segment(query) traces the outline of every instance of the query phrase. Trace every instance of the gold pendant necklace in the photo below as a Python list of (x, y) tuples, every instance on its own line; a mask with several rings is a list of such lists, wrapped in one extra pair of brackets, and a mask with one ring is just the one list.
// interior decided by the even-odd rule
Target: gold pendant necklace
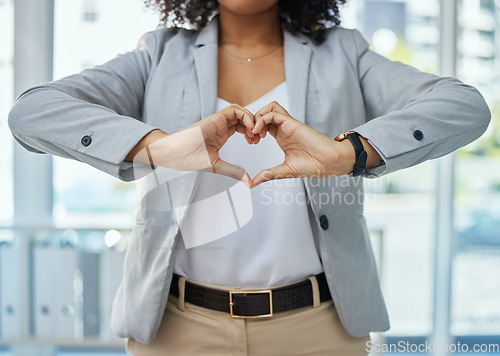
[(225, 48), (221, 45), (220, 46), (221, 49), (225, 52), (231, 56), (235, 58), (249, 62), (268, 56), (281, 46), (281, 44), (278, 44), (278, 45), (268, 52), (262, 55), (256, 57), (250, 58), (252, 57), (241, 57), (234, 54), (230, 52)]

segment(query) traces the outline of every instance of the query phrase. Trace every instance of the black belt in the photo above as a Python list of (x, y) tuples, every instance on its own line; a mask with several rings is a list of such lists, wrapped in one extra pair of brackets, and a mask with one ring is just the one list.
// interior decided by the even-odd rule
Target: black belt
[[(204, 286), (186, 281), (185, 288), (185, 301), (198, 306), (218, 311), (230, 313), (231, 316), (237, 318), (247, 318), (268, 317), (276, 313), (282, 312), (313, 305), (313, 296), (311, 280), (307, 279), (306, 280), (285, 286), (263, 290), (232, 290), (228, 291), (206, 287)], [(331, 300), (331, 297), (324, 272), (316, 276), (318, 283), (320, 298), (320, 302)], [(170, 293), (177, 297), (179, 296), (178, 283), (180, 276), (174, 274), (171, 286)]]

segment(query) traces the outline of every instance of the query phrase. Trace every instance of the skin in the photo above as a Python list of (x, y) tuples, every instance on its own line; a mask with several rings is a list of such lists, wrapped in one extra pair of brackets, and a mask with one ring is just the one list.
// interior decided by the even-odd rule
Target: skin
[[(251, 188), (263, 182), (275, 179), (301, 177), (324, 177), (344, 175), (352, 171), (355, 163), (355, 153), (351, 143), (347, 140), (340, 142), (326, 136), (291, 117), (289, 113), (276, 102), (270, 103), (253, 115), (243, 107), (259, 98), (281, 83), (285, 80), (283, 45), (283, 37), (278, 18), (278, 0), (220, 0), (218, 71), (218, 96), (235, 104), (196, 123), (185, 129), (175, 133), (166, 133), (160, 130), (154, 130), (144, 137), (131, 151), (126, 157), (126, 161), (149, 163), (181, 171), (207, 171), (231, 177), (240, 180)], [(244, 135), (249, 144), (257, 144), (268, 132), (275, 138), (285, 155), (285, 159), (282, 164), (260, 172), (253, 179), (242, 169), (220, 159), (219, 150), (235, 132)], [(379, 165), (380, 156), (364, 137), (360, 137), (368, 157), (367, 168)], [(235, 57), (255, 58), (272, 51), (270, 54), (250, 62)]]
[[(219, 23), (220, 27), (219, 36), (218, 67), (218, 96), (229, 102), (245, 106), (254, 101), (277, 86), (285, 80), (283, 45), (283, 35), (278, 19), (278, 5), (276, 1), (230, 1), (223, 0), (219, 2), (220, 8)], [(265, 56), (249, 62), (243, 59), (233, 57), (253, 58), (265, 55)], [(256, 7), (255, 12), (251, 12), (252, 6)], [(237, 12), (241, 7), (243, 14)], [(240, 79), (235, 82), (234, 78)]]

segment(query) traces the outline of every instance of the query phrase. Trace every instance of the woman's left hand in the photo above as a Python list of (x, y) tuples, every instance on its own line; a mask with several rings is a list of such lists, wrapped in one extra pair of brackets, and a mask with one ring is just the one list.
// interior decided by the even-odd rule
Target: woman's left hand
[(349, 141), (338, 142), (324, 135), (295, 119), (281, 106), (276, 102), (272, 102), (258, 111), (255, 115), (255, 125), (253, 133), (264, 137), (267, 131), (275, 138), (285, 155), (284, 163), (259, 172), (253, 179), (253, 187), (263, 182), (276, 179), (304, 177), (324, 177), (344, 175), (352, 171), (355, 161), (354, 149)]

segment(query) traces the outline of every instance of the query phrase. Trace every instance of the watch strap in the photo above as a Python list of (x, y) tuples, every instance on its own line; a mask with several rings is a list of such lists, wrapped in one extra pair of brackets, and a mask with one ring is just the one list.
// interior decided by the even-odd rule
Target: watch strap
[(353, 171), (349, 174), (353, 176), (359, 176), (365, 172), (366, 172), (366, 168), (367, 154), (359, 137), (359, 134), (355, 132), (350, 132), (339, 135), (337, 138), (338, 141), (341, 141), (347, 138), (351, 143), (354, 147), (356, 160), (353, 169)]

